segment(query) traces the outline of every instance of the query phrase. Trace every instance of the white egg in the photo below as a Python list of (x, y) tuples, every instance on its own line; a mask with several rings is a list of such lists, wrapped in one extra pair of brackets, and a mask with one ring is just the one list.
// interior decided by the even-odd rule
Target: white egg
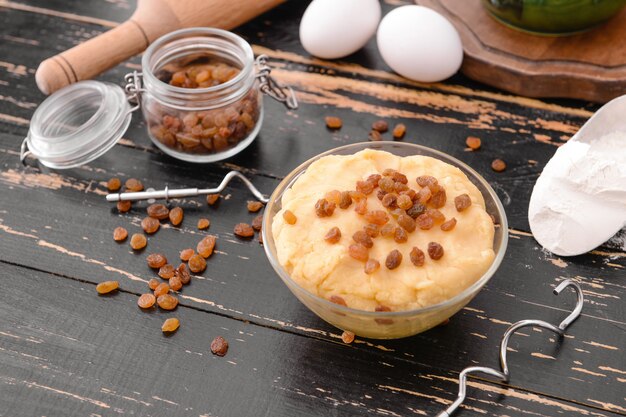
[(375, 33), (381, 16), (381, 8), (378, 0), (313, 0), (307, 8), (300, 23), (300, 40), (305, 50), (315, 56), (326, 59), (332, 59), (344, 57), (355, 52), (364, 46)]
[(395, 8), (383, 18), (377, 31), (377, 41), (379, 50), (385, 62), (397, 73), (407, 78), (422, 82), (434, 82), (444, 80), (457, 72), (461, 65), (463, 57), (463, 50), (461, 40), (458, 33), (452, 24), (444, 17), (433, 10), (426, 7), (414, 5), (409, 5)]

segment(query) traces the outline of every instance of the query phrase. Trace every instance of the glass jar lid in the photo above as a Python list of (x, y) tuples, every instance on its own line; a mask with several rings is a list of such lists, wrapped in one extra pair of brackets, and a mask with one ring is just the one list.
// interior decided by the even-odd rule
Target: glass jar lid
[(47, 98), (36, 110), (31, 120), (28, 134), (22, 145), (21, 158), (23, 162), (29, 152), (44, 165), (51, 168), (60, 169), (72, 168), (90, 162), (108, 151), (122, 136), (128, 127), (132, 116), (132, 110), (123, 89), (113, 83), (93, 81), (82, 81), (59, 90)]

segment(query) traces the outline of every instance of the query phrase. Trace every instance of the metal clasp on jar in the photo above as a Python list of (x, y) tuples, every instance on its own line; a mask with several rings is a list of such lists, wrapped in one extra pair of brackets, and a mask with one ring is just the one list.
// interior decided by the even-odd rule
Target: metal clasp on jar
[(131, 72), (133, 73), (127, 73), (124, 78), (126, 83), (124, 89), (126, 93), (127, 98), (130, 103), (135, 105), (129, 109), (129, 114), (141, 108), (141, 101), (140, 94), (146, 91), (142, 86), (142, 81), (143, 73), (136, 71)]
[(294, 92), (292, 88), (288, 86), (284, 86), (275, 80), (270, 74), (272, 69), (268, 63), (269, 57), (263, 54), (258, 56), (256, 60), (257, 69), (257, 73), (256, 77), (259, 81), (259, 85), (260, 91), (278, 101), (284, 103), (287, 108), (292, 110), (298, 108), (298, 103)]

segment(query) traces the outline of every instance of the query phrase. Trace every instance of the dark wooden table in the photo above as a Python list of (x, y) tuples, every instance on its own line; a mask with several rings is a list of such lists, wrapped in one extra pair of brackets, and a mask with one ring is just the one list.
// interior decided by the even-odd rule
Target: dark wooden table
[[(529, 99), (505, 94), (457, 75), (444, 83), (424, 85), (397, 77), (382, 63), (373, 41), (362, 51), (339, 63), (311, 59), (300, 46), (296, 29), (307, 2), (292, 1), (236, 30), (253, 44), (256, 53), (266, 53), (275, 61), (277, 77), (296, 88), (302, 106), (292, 113), (266, 99), (266, 118), (260, 137), (243, 153), (221, 164), (191, 165), (165, 156), (150, 144), (143, 121), (136, 115), (124, 139), (104, 156), (82, 167), (61, 172), (44, 169), (31, 160), (27, 169), (19, 164), (18, 151), (35, 108), (43, 99), (33, 80), (40, 60), (111, 28), (131, 15), (135, 3), (122, 0), (0, 0), (0, 295), (0, 416), (176, 415), (181, 416), (434, 416), (456, 397), (458, 371), (471, 364), (497, 366), (499, 338), (510, 323), (530, 317), (558, 323), (574, 304), (573, 294), (554, 297), (550, 290), (564, 278), (576, 278), (586, 293), (584, 313), (561, 341), (545, 331), (526, 331), (512, 339), (510, 356), (512, 377), (509, 385), (472, 377), (462, 416), (626, 416), (626, 254), (618, 243), (605, 245), (584, 256), (562, 259), (543, 251), (528, 232), (527, 205), (533, 184), (547, 161), (597, 108), (582, 102)], [(105, 183), (110, 177), (138, 178), (151, 187), (192, 187), (216, 184), (230, 168), (245, 172), (264, 191), (269, 193), (290, 170), (306, 159), (336, 146), (365, 140), (371, 123), (380, 118), (408, 125), (405, 141), (444, 150), (469, 164), (487, 178), (503, 200), (510, 222), (510, 244), (502, 267), (478, 296), (446, 325), (401, 341), (358, 340), (349, 346), (340, 342), (340, 331), (324, 323), (301, 305), (275, 275), (257, 241), (240, 241), (231, 234), (235, 223), (253, 219), (244, 206), (249, 194), (236, 182), (217, 207), (208, 207), (201, 198), (181, 201), (187, 214), (182, 228), (162, 228), (141, 255), (112, 241), (112, 230), (120, 225), (137, 232), (145, 210), (139, 205), (125, 215), (104, 201)], [(199, 217), (211, 218), (210, 233), (218, 235), (219, 253), (210, 259), (207, 271), (185, 288), (176, 313), (141, 312), (135, 302), (154, 273), (145, 265), (145, 254), (159, 251), (174, 259), (182, 248), (193, 247), (204, 233), (194, 227)], [(97, 297), (94, 285), (105, 280), (120, 280), (122, 290), (112, 297)], [(121, 83), (125, 73), (139, 66), (136, 58), (102, 75), (100, 79)], [(217, 334), (225, 337), (232, 347), (225, 358), (213, 357), (208, 346)], [(165, 317), (179, 316), (182, 328), (169, 338), (159, 330)], [(345, 120), (339, 132), (328, 132), (322, 119), (331, 113)], [(466, 152), (464, 142), (468, 135), (480, 136), (484, 146), (477, 152)], [(509, 166), (502, 174), (491, 171), (490, 162), (500, 156)], [(387, 0), (385, 10), (403, 2)]]

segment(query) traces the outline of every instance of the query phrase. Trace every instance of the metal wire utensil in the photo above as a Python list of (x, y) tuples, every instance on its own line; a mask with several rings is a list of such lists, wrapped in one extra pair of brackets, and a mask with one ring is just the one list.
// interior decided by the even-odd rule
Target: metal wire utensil
[(218, 186), (214, 188), (199, 189), (197, 188), (175, 189), (169, 189), (166, 185), (166, 188), (162, 190), (136, 192), (116, 193), (108, 194), (105, 199), (110, 202), (161, 199), (179, 198), (221, 193), (233, 178), (239, 178), (247, 187), (258, 200), (264, 203), (268, 203), (269, 199), (254, 186), (250, 180), (238, 171), (231, 171), (226, 174), (224, 178)]
[(584, 299), (582, 290), (578, 284), (572, 280), (566, 279), (559, 284), (553, 291), (555, 295), (560, 294), (565, 288), (570, 287), (577, 293), (577, 301), (574, 310), (557, 326), (541, 320), (521, 320), (511, 325), (504, 334), (500, 344), (500, 360), (501, 370), (486, 367), (474, 366), (466, 368), (459, 374), (459, 390), (457, 399), (445, 410), (439, 413), (436, 417), (450, 417), (460, 406), (464, 401), (466, 396), (467, 380), (467, 375), (480, 373), (489, 375), (497, 378), (507, 383), (510, 379), (510, 372), (507, 360), (507, 349), (509, 341), (513, 334), (524, 327), (540, 327), (552, 331), (561, 337), (565, 334), (565, 329), (575, 321), (579, 317), (583, 307)]

